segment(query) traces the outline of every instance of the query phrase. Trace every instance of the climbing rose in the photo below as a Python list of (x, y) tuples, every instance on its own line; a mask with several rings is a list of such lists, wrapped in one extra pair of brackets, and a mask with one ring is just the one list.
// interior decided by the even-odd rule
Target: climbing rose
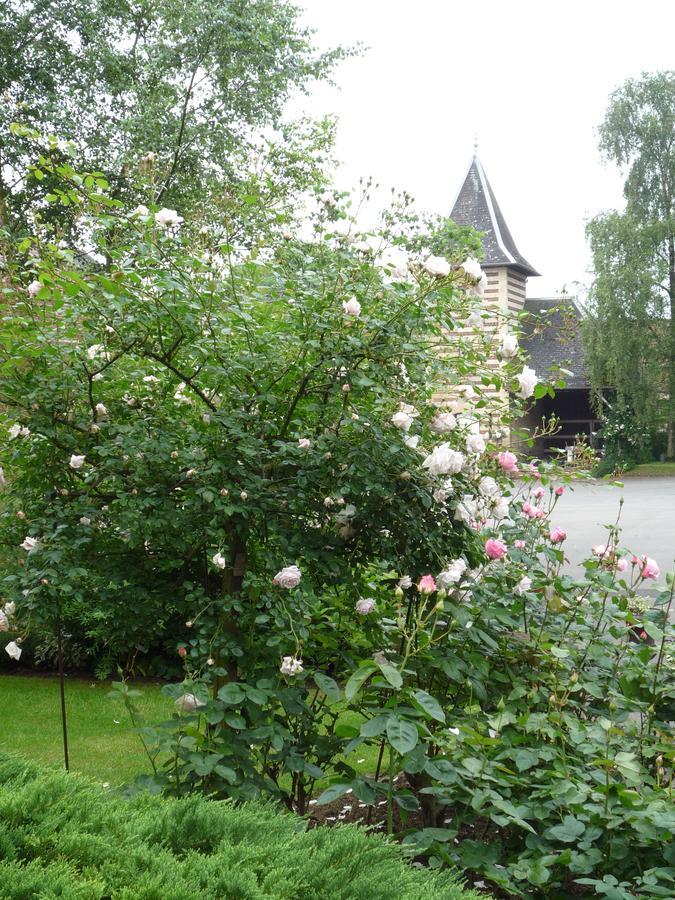
[(348, 316), (359, 317), (361, 313), (361, 305), (358, 300), (354, 297), (347, 301), (343, 301), (343, 313)]
[(514, 593), (520, 596), (526, 592), (530, 590), (532, 583), (532, 579), (525, 575), (520, 580), (514, 589)]
[(518, 395), (523, 399), (529, 398), (534, 392), (535, 386), (538, 384), (539, 380), (534, 370), (527, 366), (526, 365), (517, 377), (519, 385)]
[(432, 575), (428, 574), (423, 576), (422, 576), (418, 584), (418, 591), (423, 594), (431, 594), (437, 590), (436, 582)]
[(617, 571), (622, 572), (626, 571), (628, 567), (628, 561), (622, 558), (617, 561), (616, 566)]
[(179, 224), (184, 221), (183, 217), (179, 216), (175, 210), (164, 208), (155, 213), (155, 222), (159, 225), (165, 227), (171, 227)]
[(146, 205), (140, 204), (135, 209), (131, 211), (130, 216), (143, 216), (148, 215), (150, 211)]
[(500, 355), (504, 358), (512, 358), (518, 353), (518, 341), (517, 336), (511, 333), (508, 333), (503, 335), (501, 344), (499, 350)]
[(16, 609), (16, 605), (14, 601), (10, 601), (5, 604), (3, 611), (7, 617), (11, 617), (15, 613)]
[(22, 649), (18, 645), (16, 642), (12, 641), (6, 645), (5, 649), (10, 658), (14, 659), (18, 661), (22, 653)]
[(455, 429), (457, 425), (456, 417), (451, 412), (443, 412), (437, 414), (430, 423), (429, 427), (434, 433), (441, 434)]
[(212, 558), (212, 562), (215, 567), (220, 569), (224, 569), (226, 565), (226, 560), (224, 556), (218, 551)]
[(559, 497), (563, 495), (564, 491), (564, 487), (562, 486), (558, 486), (555, 490), (555, 494)]
[(373, 611), (376, 604), (374, 598), (360, 598), (355, 605), (355, 612), (359, 615), (366, 615)]
[(408, 436), (404, 438), (404, 443), (412, 449), (416, 449), (419, 443), (420, 439), (420, 435), (414, 435), (412, 436)]
[(540, 519), (544, 518), (546, 514), (544, 510), (537, 508), (533, 506), (529, 502), (525, 502), (522, 507), (523, 514), (529, 518), (534, 519)]
[(437, 446), (425, 459), (422, 464), (423, 468), (427, 468), (432, 475), (436, 475), (455, 474), (461, 471), (462, 466), (464, 462), (464, 456), (459, 452), (451, 449), (447, 442)]
[(4, 612), (0, 610), (0, 632), (5, 632), (9, 630), (9, 624), (8, 619)]
[(298, 441), (298, 447), (301, 449), (309, 449), (311, 444), (310, 440), (306, 438), (300, 438)]
[(95, 407), (96, 413), (101, 416), (107, 416), (108, 412), (107, 409), (103, 403), (98, 403)]
[(467, 276), (476, 279), (480, 279), (483, 273), (479, 262), (474, 258), (468, 257), (461, 266)]
[(288, 589), (296, 587), (299, 583), (301, 579), (301, 573), (297, 565), (292, 565), (285, 567), (276, 574), (273, 580), (273, 583), (278, 586)]
[(43, 286), (38, 280), (33, 280), (28, 286), (27, 290), (31, 297), (35, 297), (38, 292), (40, 291)]
[(397, 586), (403, 590), (409, 589), (412, 585), (412, 580), (410, 576), (406, 575), (400, 578)]
[(502, 540), (490, 538), (485, 543), (485, 551), (488, 557), (493, 560), (501, 559), (506, 555), (507, 549), (506, 545)]
[(394, 426), (406, 432), (408, 432), (413, 422), (413, 417), (404, 411), (398, 411), (391, 416), (391, 421)]
[(180, 712), (194, 712), (198, 709), (206, 705), (204, 702), (191, 693), (187, 693), (182, 695), (175, 701), (175, 705)]
[(29, 552), (35, 549), (38, 543), (37, 539), (27, 536), (24, 540), (20, 545), (21, 548)]
[(459, 582), (467, 568), (467, 564), (463, 558), (458, 558), (450, 563), (437, 577), (437, 584), (442, 589), (447, 589), (451, 586)]
[(518, 549), (522, 549), (526, 546), (525, 541), (521, 539), (518, 539), (514, 541), (514, 547)]
[(533, 493), (533, 496), (537, 499), (541, 499), (544, 495), (544, 489), (541, 487), (537, 487)]
[(565, 531), (559, 527), (555, 527), (555, 528), (551, 530), (549, 537), (552, 543), (560, 543), (564, 542), (567, 536)]
[(481, 434), (476, 432), (468, 434), (466, 440), (466, 446), (467, 452), (479, 455), (485, 451), (486, 445), (485, 441)]
[(293, 676), (302, 672), (303, 668), (302, 660), (291, 656), (284, 656), (281, 664), (280, 671), (283, 675)]
[(500, 497), (493, 501), (494, 504), (493, 509), (493, 514), (496, 519), (506, 519), (509, 515), (509, 500), (505, 497)]
[(85, 459), (85, 455), (79, 455), (73, 454), (70, 458), (69, 463), (70, 467), (75, 470), (79, 469), (83, 466)]
[(430, 255), (426, 260), (424, 264), (424, 267), (428, 274), (437, 277), (447, 277), (451, 270), (450, 263), (443, 257)]
[(658, 579), (660, 574), (660, 569), (655, 560), (643, 555), (642, 560), (641, 576), (646, 579)]
[(488, 498), (495, 498), (499, 493), (499, 487), (496, 481), (491, 476), (484, 476), (479, 483), (479, 493)]
[(518, 472), (517, 459), (516, 455), (509, 451), (502, 451), (497, 456), (497, 462), (506, 474), (515, 474)]

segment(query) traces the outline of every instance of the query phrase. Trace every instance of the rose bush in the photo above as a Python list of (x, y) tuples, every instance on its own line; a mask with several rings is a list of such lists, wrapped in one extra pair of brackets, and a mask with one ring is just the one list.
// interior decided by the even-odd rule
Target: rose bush
[[(108, 197), (99, 175), (79, 175), (46, 147), (35, 169), (63, 183), (47, 200), (76, 205), (91, 237), (85, 264), (40, 226), (16, 246), (7, 243), (7, 305), (0, 336), (0, 399), (5, 430), (2, 541), (11, 552), (3, 579), (17, 630), (50, 630), (62, 621), (112, 664), (165, 642), (185, 664), (185, 679), (165, 689), (176, 701), (176, 716), (157, 730), (138, 719), (133, 693), (124, 682), (116, 687), (134, 717), (153, 769), (143, 784), (178, 794), (196, 791), (241, 799), (270, 794), (298, 812), (351, 791), (365, 806), (385, 802), (392, 831), (395, 808), (413, 816), (405, 839), (413, 853), (479, 873), (510, 892), (559, 895), (580, 879), (607, 896), (666, 895), (673, 881), (671, 782), (673, 697), (669, 616), (673, 584), (647, 603), (639, 592), (660, 575), (653, 559), (627, 556), (612, 526), (602, 553), (590, 553), (581, 579), (563, 573), (565, 533), (551, 519), (564, 492), (553, 466), (529, 464), (502, 446), (521, 401), (549, 390), (519, 356), (517, 341), (484, 326), (479, 307), (483, 278), (469, 254), (474, 239), (447, 228), (433, 234), (410, 215), (387, 214), (378, 235), (358, 235), (339, 194), (318, 200), (311, 238), (272, 230), (251, 246), (228, 224), (204, 230), (172, 210), (126, 209)], [(377, 752), (376, 771), (362, 772), (349, 754), (370, 744)]]

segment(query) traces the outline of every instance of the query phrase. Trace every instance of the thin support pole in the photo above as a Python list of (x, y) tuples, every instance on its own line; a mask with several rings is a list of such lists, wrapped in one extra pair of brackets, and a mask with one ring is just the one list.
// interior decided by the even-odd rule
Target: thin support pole
[(62, 629), (60, 611), (56, 617), (57, 640), (58, 668), (60, 691), (61, 714), (63, 738), (63, 744), (64, 766), (66, 771), (69, 771), (69, 757), (68, 744), (67, 719), (65, 697), (65, 686), (63, 662), (62, 637)]

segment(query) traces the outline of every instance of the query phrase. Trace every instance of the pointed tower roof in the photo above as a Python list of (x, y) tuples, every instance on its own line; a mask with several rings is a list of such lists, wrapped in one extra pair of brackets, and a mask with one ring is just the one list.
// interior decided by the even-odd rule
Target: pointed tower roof
[(452, 208), (450, 218), (459, 225), (470, 226), (483, 233), (482, 243), (485, 256), (481, 263), (484, 268), (495, 267), (512, 267), (527, 276), (535, 276), (540, 275), (523, 256), (519, 253), (478, 157), (474, 155), (463, 183)]

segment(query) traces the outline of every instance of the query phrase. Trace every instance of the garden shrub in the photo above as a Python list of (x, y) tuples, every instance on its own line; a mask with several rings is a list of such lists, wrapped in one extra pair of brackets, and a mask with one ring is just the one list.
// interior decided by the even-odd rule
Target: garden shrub
[(196, 797), (174, 800), (145, 794), (127, 801), (81, 776), (59, 772), (4, 755), (0, 757), (0, 897), (4, 900), (32, 900), (36, 897), (131, 900), (187, 900), (193, 898), (315, 900), (327, 897), (373, 900), (432, 898), (451, 900), (478, 897), (472, 892), (464, 891), (450, 873), (436, 873), (412, 867), (402, 859), (400, 849), (354, 825), (308, 830), (304, 821), (259, 803), (239, 805)]
[[(567, 480), (552, 464), (525, 463), (503, 447), (512, 416), (521, 414), (524, 402), (550, 390), (521, 359), (513, 321), (487, 327), (479, 303), (482, 281), (470, 234), (450, 229), (433, 231), (406, 208), (391, 211), (376, 234), (354, 235), (347, 202), (337, 194), (317, 198), (312, 232), (303, 237), (273, 227), (253, 245), (243, 245), (224, 212), (222, 225), (204, 228), (167, 209), (127, 209), (109, 198), (98, 174), (80, 175), (53, 153), (48, 140), (35, 170), (64, 183), (45, 200), (78, 205), (100, 265), (83, 270), (44, 228), (9, 249), (11, 284), (0, 336), (0, 397), (8, 437), (0, 456), (8, 475), (0, 527), (9, 558), (3, 584), (14, 608), (9, 619), (21, 635), (75, 621), (99, 653), (132, 657), (152, 640), (172, 641), (185, 666), (183, 681), (165, 689), (177, 701), (175, 717), (157, 729), (141, 721), (126, 683), (118, 686), (147, 749), (150, 765), (142, 786), (180, 796), (197, 793), (242, 800), (267, 796), (304, 815), (314, 794), (322, 803), (351, 791), (366, 806), (385, 802), (390, 833), (396, 806), (404, 821), (402, 840), (434, 866), (458, 865), (515, 895), (566, 896), (580, 884), (612, 898), (672, 895), (672, 581), (654, 590), (661, 571), (643, 547), (631, 555), (613, 524), (575, 578), (564, 572), (565, 533), (554, 522)], [(375, 751), (377, 771), (360, 771), (349, 754), (366, 747)]]

